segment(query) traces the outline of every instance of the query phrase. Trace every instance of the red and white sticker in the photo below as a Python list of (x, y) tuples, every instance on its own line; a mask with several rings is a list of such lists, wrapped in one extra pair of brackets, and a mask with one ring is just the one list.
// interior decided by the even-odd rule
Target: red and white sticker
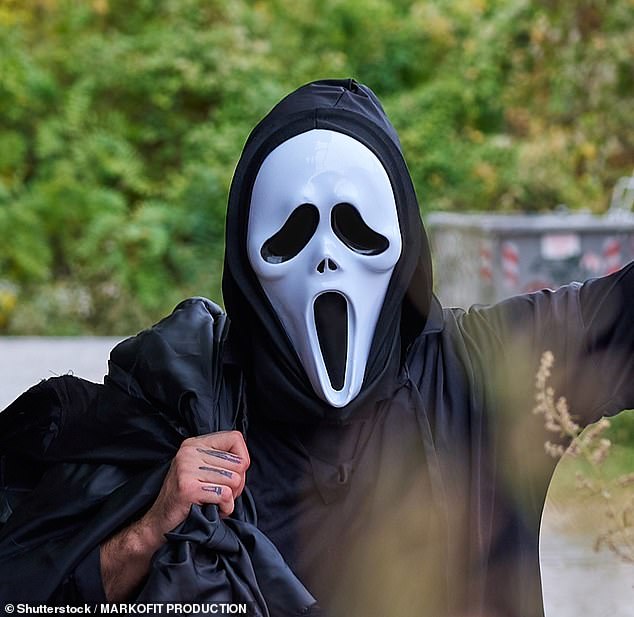
[(509, 241), (504, 241), (501, 246), (501, 251), (503, 278), (506, 287), (511, 289), (516, 288), (519, 282), (519, 261), (520, 257), (519, 250), (516, 244)]
[(618, 270), (623, 264), (621, 254), (621, 241), (616, 237), (609, 237), (604, 241), (602, 250), (605, 274), (610, 274)]
[(480, 278), (485, 281), (490, 283), (493, 279), (492, 260), (493, 255), (492, 246), (490, 241), (486, 241), (482, 240), (480, 244)]

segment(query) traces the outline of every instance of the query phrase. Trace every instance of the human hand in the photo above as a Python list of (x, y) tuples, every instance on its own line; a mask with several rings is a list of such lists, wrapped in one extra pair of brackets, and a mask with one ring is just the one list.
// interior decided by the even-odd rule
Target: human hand
[(228, 516), (233, 512), (235, 499), (241, 494), (245, 484), (246, 472), (250, 463), (248, 451), (242, 434), (237, 431), (224, 431), (191, 438), (184, 440), (172, 462), (158, 496), (150, 509), (141, 520), (142, 524), (154, 532), (155, 537), (159, 538), (182, 522), (186, 518), (192, 504), (217, 504), (222, 516)]

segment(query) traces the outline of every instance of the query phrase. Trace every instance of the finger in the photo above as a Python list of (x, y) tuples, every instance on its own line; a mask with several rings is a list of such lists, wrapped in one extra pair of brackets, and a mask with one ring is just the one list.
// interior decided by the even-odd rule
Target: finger
[(248, 450), (242, 434), (238, 431), (223, 431), (221, 432), (213, 433), (195, 438), (197, 447), (201, 447), (210, 449), (214, 451), (223, 451), (233, 455), (232, 461), (237, 463), (237, 459), (248, 467), (250, 460)]
[(226, 484), (232, 487), (235, 499), (243, 492), (246, 481), (246, 473), (243, 465), (231, 463), (224, 460), (211, 461), (204, 458), (208, 454), (203, 454), (202, 464), (198, 465), (199, 471), (207, 471), (210, 473), (215, 473), (219, 476), (224, 476), (222, 481), (216, 478), (215, 482), (221, 484)]
[(243, 482), (243, 475), (236, 471), (233, 471), (219, 467), (207, 465), (198, 465), (199, 477), (199, 481), (228, 486), (232, 492), (235, 499), (240, 493)]
[(234, 500), (232, 492), (230, 488), (226, 486), (200, 481), (200, 489), (201, 493), (200, 498), (201, 503), (205, 503), (218, 505), (221, 513), (227, 516), (233, 512), (234, 506)]
[(237, 471), (241, 471), (245, 469), (246, 465), (243, 459), (229, 452), (208, 447), (196, 446), (196, 450), (202, 457), (203, 462), (208, 465), (214, 466), (219, 466)]

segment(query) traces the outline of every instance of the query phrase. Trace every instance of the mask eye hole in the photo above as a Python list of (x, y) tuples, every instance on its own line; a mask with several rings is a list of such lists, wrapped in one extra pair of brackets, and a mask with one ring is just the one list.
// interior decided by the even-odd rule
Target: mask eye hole
[(263, 259), (269, 263), (278, 264), (289, 260), (296, 256), (306, 245), (312, 237), (318, 225), (319, 219), (319, 212), (313, 204), (302, 204), (293, 211), (280, 229), (263, 244), (260, 252)]
[(377, 255), (385, 251), (389, 247), (389, 242), (387, 238), (371, 229), (363, 220), (360, 214), (356, 208), (350, 204), (346, 203), (340, 203), (333, 207), (331, 214), (331, 222), (332, 228), (337, 237), (349, 248), (355, 252), (364, 255)]

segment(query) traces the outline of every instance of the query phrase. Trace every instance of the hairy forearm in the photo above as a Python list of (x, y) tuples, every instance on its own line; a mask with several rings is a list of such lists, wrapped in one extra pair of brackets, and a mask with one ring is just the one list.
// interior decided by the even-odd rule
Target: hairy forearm
[(165, 542), (164, 536), (159, 532), (146, 519), (142, 518), (104, 542), (100, 548), (101, 574), (105, 593), (109, 602), (126, 601), (148, 573), (151, 559), (156, 550)]

